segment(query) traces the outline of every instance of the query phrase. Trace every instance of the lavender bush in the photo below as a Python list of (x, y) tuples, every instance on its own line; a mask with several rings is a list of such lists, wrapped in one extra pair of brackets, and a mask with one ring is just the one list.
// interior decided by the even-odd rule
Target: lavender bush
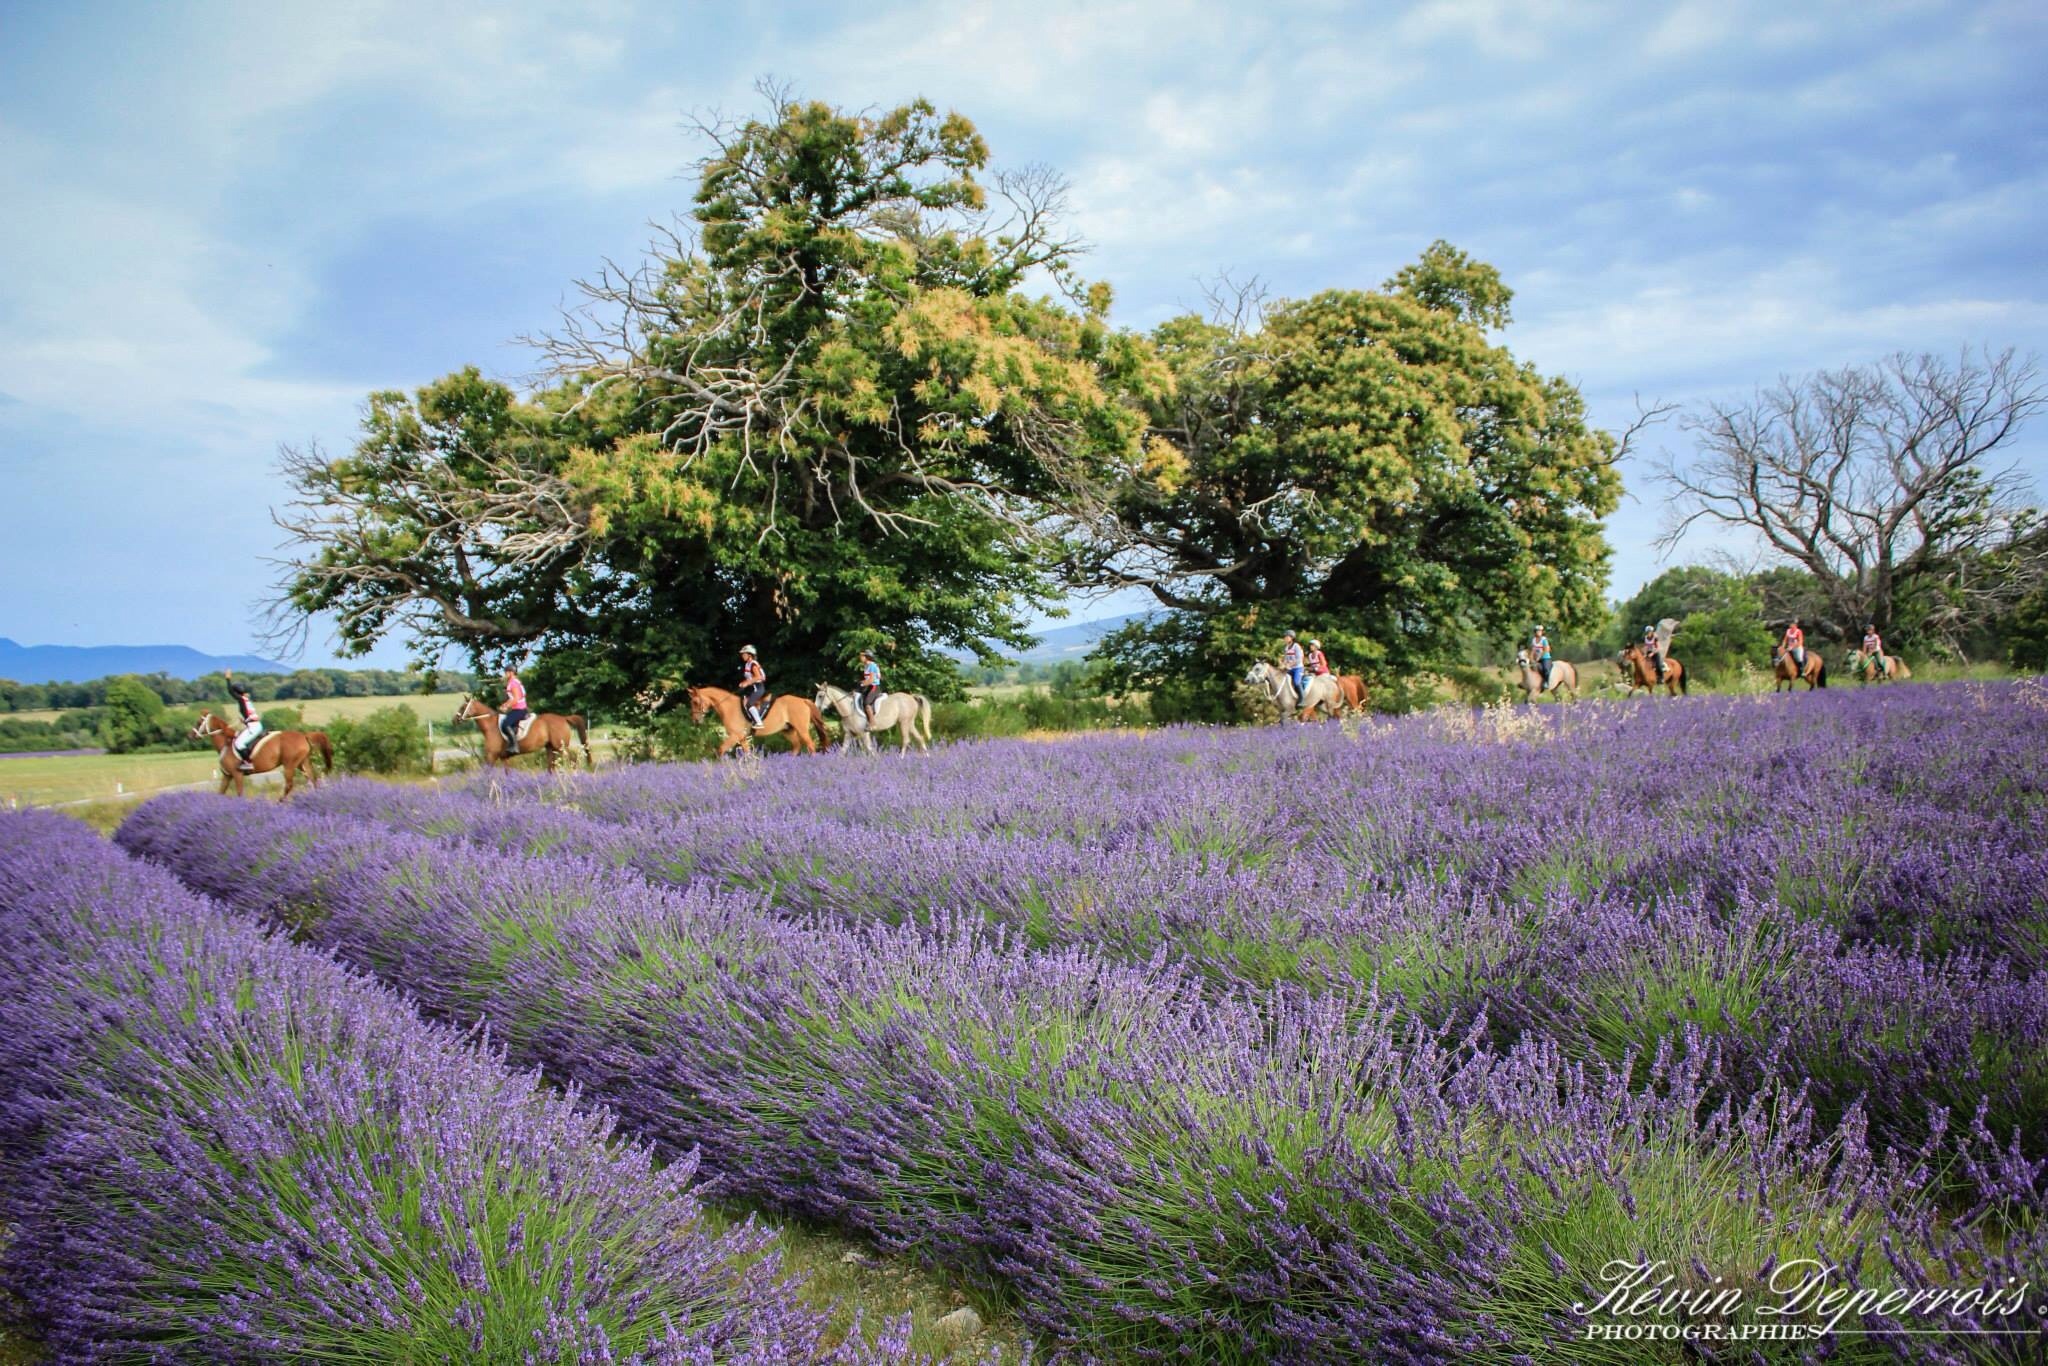
[(1499, 733), (1455, 717), (1422, 718), (1361, 733), (1332, 727), (1091, 737), (1056, 746), (1011, 743), (959, 746), (917, 765), (788, 759), (745, 772), (713, 766), (640, 767), (584, 779), (510, 778), (445, 794), (336, 783), (311, 805), (495, 849), (586, 856), (679, 886), (698, 880), (761, 891), (783, 912), (908, 924), (975, 915), (1035, 947), (1077, 946), (1135, 964), (1164, 952), (1221, 990), (1375, 991), (1442, 1028), (1486, 1020), (1497, 1045), (1532, 1036), (1614, 1063), (1690, 1026), (1715, 1037), (1740, 1097), (1770, 1083), (1800, 1086), (1829, 1122), (1858, 1103), (1884, 1141), (1919, 1144), (1941, 1117), (1985, 1111), (1989, 1129), (2048, 1156), (2048, 778), (2048, 710), (2021, 688), (1907, 688), (1809, 699), (1725, 699), (1693, 705), (1538, 709)]
[[(120, 841), (235, 905), (280, 920), (456, 1021), (488, 1020), (515, 1056), (585, 1085), (639, 1131), (677, 1149), (702, 1144), (706, 1166), (743, 1193), (1010, 1284), (1028, 1321), (1075, 1358), (1433, 1362), (1471, 1353), (1507, 1359), (1640, 1361), (1642, 1344), (1584, 1342), (1573, 1309), (1607, 1261), (1640, 1256), (1748, 1282), (1797, 1257), (1823, 1257), (1875, 1286), (2040, 1272), (2042, 1166), (1979, 1123), (1929, 1132), (1919, 1147), (1872, 1153), (1858, 1105), (1822, 1126), (1764, 1048), (1749, 1083), (1732, 1093), (1724, 1051), (1684, 1015), (1686, 954), (1671, 953), (1656, 1046), (1642, 1053), (1562, 1048), (1537, 1030), (1563, 1010), (1532, 1011), (1526, 1038), (1503, 1047), (1480, 1010), (1464, 1032), (1417, 1017), (1407, 1003), (1341, 982), (1255, 991), (1158, 952), (1144, 962), (1082, 941), (1041, 949), (936, 905), (919, 917), (789, 917), (766, 895), (648, 884), (630, 832), (605, 845), (588, 813), (566, 812), (593, 841), (580, 855), (560, 852), (554, 801), (609, 813), (618, 788), (667, 780), (634, 775), (579, 784), (525, 784), (518, 797), (393, 798), (387, 817), (444, 834), (471, 829), (465, 805), (505, 813), (522, 848), (558, 847), (547, 857), (425, 837), (364, 820), (379, 801), (358, 788), (351, 816), (185, 797), (158, 798), (129, 819)], [(1206, 752), (1252, 770), (1263, 746), (1356, 743), (1293, 737), (1161, 737), (1160, 762)], [(1204, 851), (1222, 868), (1258, 851), (1247, 826), (1178, 810), (1179, 838), (1236, 844)], [(1940, 1352), (1931, 1339), (1884, 1334), (1836, 1341), (1838, 1354)], [(1972, 1208), (1943, 1210), (1935, 1198), (1962, 1169)], [(727, 776), (674, 778), (716, 803)], [(1874, 1307), (1855, 1321), (1876, 1330), (1898, 1327)]]
[(756, 1227), (715, 1234), (704, 1226), (688, 1156), (657, 1169), (648, 1149), (614, 1140), (607, 1116), (580, 1112), (481, 1048), (420, 1021), (402, 1001), (317, 953), (268, 936), (60, 817), (0, 815), (0, 1199), (6, 1284), (35, 1312), (53, 1360), (681, 1363), (897, 1359), (900, 1341), (833, 1353), (821, 1343), (822, 1316), (797, 1304)]

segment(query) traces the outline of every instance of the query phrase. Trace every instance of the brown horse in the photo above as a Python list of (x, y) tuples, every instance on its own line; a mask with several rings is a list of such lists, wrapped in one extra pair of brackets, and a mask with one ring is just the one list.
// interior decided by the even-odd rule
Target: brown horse
[[(813, 702), (795, 695), (778, 695), (769, 702), (759, 728), (748, 726), (738, 694), (715, 686), (685, 688), (692, 721), (700, 725), (709, 711), (715, 710), (726, 734), (717, 754), (722, 758), (736, 748), (749, 749), (752, 736), (786, 733), (795, 749), (806, 754), (830, 747), (830, 739), (822, 714)], [(819, 739), (815, 746), (810, 736), (814, 728)]]
[(1345, 706), (1355, 713), (1363, 713), (1366, 709), (1367, 695), (1364, 680), (1358, 676), (1337, 674), (1333, 674)]
[(1817, 649), (1808, 651), (1804, 670), (1800, 669), (1790, 651), (1782, 650), (1773, 652), (1774, 692), (1793, 689), (1797, 683), (1804, 682), (1810, 692), (1816, 687), (1827, 688), (1827, 675), (1823, 654)]
[[(303, 771), (309, 783), (317, 787), (318, 779), (311, 762), (313, 752), (321, 753), (328, 772), (332, 772), (332, 749), (324, 733), (314, 732), (320, 743), (314, 743), (307, 733), (289, 730), (265, 732), (251, 753), (252, 773), (283, 770), (285, 782), (280, 801), (292, 794), (297, 773)], [(244, 795), (244, 773), (231, 745), (238, 728), (209, 711), (205, 711), (188, 733), (194, 739), (210, 739), (215, 746), (220, 773), (220, 794), (225, 794), (232, 783), (237, 796)]]
[[(1620, 657), (1624, 680), (1628, 683), (1630, 695), (1639, 688), (1653, 695), (1659, 683), (1654, 662), (1646, 655), (1639, 644), (1630, 644)], [(1684, 667), (1677, 659), (1666, 657), (1663, 684), (1669, 696), (1675, 697), (1682, 693), (1690, 693)]]
[(1911, 670), (1900, 657), (1887, 655), (1866, 655), (1859, 649), (1851, 652), (1848, 662), (1852, 675), (1859, 683), (1895, 681), (1904, 681), (1911, 678)]
[(571, 755), (572, 735), (582, 743), (586, 769), (594, 767), (584, 717), (574, 714), (535, 713), (523, 734), (517, 738), (515, 749), (507, 750), (499, 723), (500, 715), (486, 703), (467, 695), (454, 719), (457, 724), (466, 721), (475, 722), (481, 733), (487, 763), (509, 766), (514, 758), (545, 749), (548, 772), (554, 772), (559, 755)]

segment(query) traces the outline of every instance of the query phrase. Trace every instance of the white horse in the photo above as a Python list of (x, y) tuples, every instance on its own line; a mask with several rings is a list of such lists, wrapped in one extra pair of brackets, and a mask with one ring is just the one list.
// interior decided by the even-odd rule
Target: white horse
[(1528, 649), (1517, 652), (1516, 664), (1520, 674), (1520, 684), (1524, 691), (1526, 701), (1533, 702), (1540, 693), (1562, 694), (1576, 700), (1578, 681), (1575, 665), (1561, 660), (1553, 660), (1549, 683), (1544, 683), (1540, 667), (1532, 660)]
[(1282, 717), (1300, 707), (1299, 719), (1306, 722), (1319, 706), (1328, 718), (1336, 718), (1346, 706), (1341, 689), (1332, 675), (1311, 675), (1302, 694), (1298, 697), (1290, 675), (1260, 660), (1251, 669), (1244, 681), (1261, 687), (1270, 705), (1274, 705)]
[(883, 693), (876, 703), (874, 723), (870, 726), (858, 696), (827, 683), (819, 683), (814, 702), (820, 710), (831, 709), (837, 713), (849, 744), (857, 737), (870, 753), (876, 752), (874, 732), (885, 733), (894, 727), (898, 732), (902, 752), (906, 753), (913, 740), (928, 754), (931, 735), (931, 703), (924, 696), (912, 693)]

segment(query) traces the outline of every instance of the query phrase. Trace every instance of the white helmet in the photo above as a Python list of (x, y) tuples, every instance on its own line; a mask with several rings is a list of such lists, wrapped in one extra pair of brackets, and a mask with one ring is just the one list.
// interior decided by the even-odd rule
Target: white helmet
[(755, 647), (750, 644), (741, 647), (740, 654), (744, 655), (757, 654)]
[(1322, 649), (1320, 640), (1311, 639), (1309, 643), (1311, 649), (1318, 650)]

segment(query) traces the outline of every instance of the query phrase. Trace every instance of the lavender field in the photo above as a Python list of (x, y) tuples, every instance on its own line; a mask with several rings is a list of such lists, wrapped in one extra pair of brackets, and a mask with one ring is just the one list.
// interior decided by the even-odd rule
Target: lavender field
[[(493, 1048), (608, 1112), (643, 1150), (582, 1132), (575, 1198), (514, 1182), (491, 1198), (563, 1201), (615, 1264), (522, 1289), (518, 1313), (573, 1291), (605, 1329), (621, 1361), (715, 1330), (782, 1360), (814, 1359), (816, 1328), (735, 1245), (637, 1248), (633, 1233), (694, 1168), (730, 1201), (833, 1225), (1006, 1296), (1044, 1356), (1105, 1361), (2037, 1360), (2048, 1246), (2048, 688), (2024, 683), (1434, 715), (1372, 725), (1109, 734), (1057, 744), (960, 744), (923, 759), (798, 758), (477, 781), (445, 791), (337, 782), (286, 806), (179, 793), (143, 806), (116, 837), (137, 863), (16, 821), (0, 886), (19, 934), (7, 970), (39, 986), (9, 1038), (64, 1036), (49, 1022), (138, 1012), (134, 1038), (165, 1030), (198, 971), (156, 949), (166, 916), (255, 956), (315, 964), (329, 996), (377, 1001), (392, 1036), (431, 1031), (311, 950), (406, 993), (431, 1021), (489, 1028)], [(149, 1332), (189, 1319), (226, 1341), (258, 1304), (265, 1334), (338, 1312), (319, 1292), (376, 1200), (315, 1168), (342, 1208), (278, 1206), (301, 1222), (287, 1273), (244, 1251), (251, 1272), (210, 1310), (185, 1268), (218, 1230), (152, 1201), (139, 1175), (88, 1209), (60, 1178), (76, 1143), (36, 1113), (6, 1126), (15, 1200), (16, 1247), (40, 1251), (45, 1226), (124, 1242), (138, 1292), (101, 1291), (79, 1312)], [(0, 1058), (104, 1145), (146, 1146), (119, 1116), (214, 1092), (145, 1064), (40, 1042)], [(1586, 1336), (1618, 1265), (1665, 1268), (1680, 1291), (1743, 1290), (1743, 1300), (1637, 1319), (1696, 1328), (1691, 1341)], [(565, 1108), (445, 1041), (433, 1056), (499, 1080), (419, 1084), (407, 1043), (346, 1060), (354, 1107), (507, 1086), (536, 1114)], [(1817, 1263), (1845, 1296), (1773, 1321), (1835, 1328), (1808, 1343), (1751, 1338), (1792, 1271)], [(527, 1265), (510, 1215), (469, 1224), (455, 1262)], [(193, 1051), (271, 1008), (219, 989), (179, 1037)], [(247, 1179), (232, 1147), (198, 1153), (227, 1174), (188, 1177), (227, 1199)], [(512, 1310), (463, 1299), (450, 1331), (528, 1322)], [(254, 1092), (206, 1104), (279, 1105), (269, 1082), (182, 1052)], [(261, 1179), (308, 1182), (283, 1131)], [(607, 1360), (548, 1337), (533, 1360)], [(656, 1193), (629, 1210), (606, 1203), (635, 1182)], [(308, 949), (259, 936), (255, 924), (285, 925)], [(704, 1360), (756, 1350), (703, 1337)], [(453, 1161), (482, 1141), (461, 1118)]]

